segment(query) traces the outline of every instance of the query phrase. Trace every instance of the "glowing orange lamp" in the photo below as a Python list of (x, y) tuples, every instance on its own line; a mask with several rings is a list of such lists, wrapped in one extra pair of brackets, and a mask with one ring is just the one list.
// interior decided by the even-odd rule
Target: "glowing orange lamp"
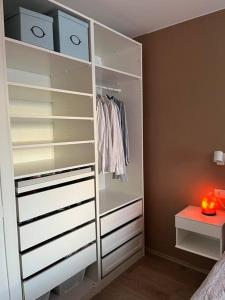
[(215, 196), (213, 192), (209, 192), (205, 197), (203, 197), (201, 204), (201, 209), (203, 214), (205, 215), (212, 216), (216, 215), (216, 207), (217, 201)]

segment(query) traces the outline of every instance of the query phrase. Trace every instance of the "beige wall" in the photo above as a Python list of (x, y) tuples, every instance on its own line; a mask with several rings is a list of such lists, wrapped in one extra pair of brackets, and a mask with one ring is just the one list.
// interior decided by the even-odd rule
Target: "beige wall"
[(212, 264), (209, 260), (175, 249), (175, 238), (174, 215), (187, 205), (199, 205), (201, 196), (214, 187), (225, 188), (225, 167), (215, 166), (212, 162), (212, 152), (217, 149), (225, 150), (225, 10), (218, 12), (161, 30), (138, 38), (143, 44), (144, 76), (144, 136), (146, 223), (146, 240), (147, 246), (163, 253), (186, 261), (200, 267), (207, 268)]

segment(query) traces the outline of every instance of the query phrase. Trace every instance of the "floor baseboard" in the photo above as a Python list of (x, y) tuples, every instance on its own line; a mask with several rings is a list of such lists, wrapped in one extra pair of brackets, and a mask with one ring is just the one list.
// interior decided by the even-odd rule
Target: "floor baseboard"
[(191, 264), (186, 262), (186, 261), (173, 257), (170, 256), (156, 250), (150, 248), (146, 248), (146, 255), (152, 254), (154, 255), (170, 261), (193, 270), (204, 274), (208, 274), (210, 270), (205, 269), (203, 268), (199, 268)]

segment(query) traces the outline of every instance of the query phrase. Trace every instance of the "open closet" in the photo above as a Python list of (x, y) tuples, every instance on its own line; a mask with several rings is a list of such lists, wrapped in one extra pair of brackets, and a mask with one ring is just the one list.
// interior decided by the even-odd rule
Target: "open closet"
[[(87, 295), (93, 295), (141, 257), (144, 253), (144, 207), (143, 192), (142, 91), (142, 49), (141, 44), (53, 0), (13, 0), (1, 1), (0, 55), (3, 63), (0, 67), (0, 121), (1, 131), (0, 152), (2, 159), (1, 173), (5, 234), (5, 245), (7, 252), (8, 276), (11, 299), (37, 299), (60, 285), (75, 275), (84, 272), (83, 280), (75, 287), (77, 298)], [(3, 20), (6, 26), (8, 18), (12, 17), (18, 6), (45, 15), (49, 15), (58, 10), (77, 18), (88, 24), (88, 35), (90, 60), (82, 59), (34, 45), (5, 35)], [(99, 94), (110, 99), (115, 98), (121, 101), (126, 109), (126, 119), (129, 138), (129, 162), (126, 167), (126, 180), (121, 180), (109, 172), (99, 172), (98, 124), (97, 119), (97, 98)]]

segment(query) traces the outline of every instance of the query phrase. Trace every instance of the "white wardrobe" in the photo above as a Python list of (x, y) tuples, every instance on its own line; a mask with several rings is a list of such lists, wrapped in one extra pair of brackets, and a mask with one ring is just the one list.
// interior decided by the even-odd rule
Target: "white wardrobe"
[(1, 284), (0, 293), (0, 299), (9, 300), (9, 290), (7, 274), (6, 256), (5, 249), (4, 233), (3, 216), (2, 198), (1, 193), (1, 184), (0, 187), (0, 280)]
[[(142, 102), (142, 46), (137, 42), (93, 20), (54, 0), (0, 0), (0, 130), (1, 134), (0, 145), (2, 197), (6, 255), (10, 300), (30, 300), (37, 299), (81, 271), (85, 269), (85, 278), (75, 289), (77, 299), (94, 295), (127, 268), (144, 255), (143, 151)], [(82, 60), (6, 37), (4, 33), (4, 18), (11, 14), (17, 5), (44, 14), (59, 9), (88, 22), (90, 26), (90, 61)], [(98, 175), (98, 151), (96, 109), (96, 90), (107, 91), (122, 100), (126, 106), (129, 135), (130, 162), (127, 168), (128, 182), (113, 179), (112, 174)]]

